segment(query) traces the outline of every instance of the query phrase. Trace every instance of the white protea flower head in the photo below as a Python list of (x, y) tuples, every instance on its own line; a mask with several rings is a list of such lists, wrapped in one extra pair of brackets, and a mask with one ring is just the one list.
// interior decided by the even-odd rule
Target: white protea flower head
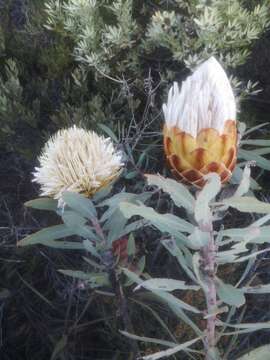
[(204, 184), (203, 176), (210, 172), (217, 172), (220, 176), (223, 183), (229, 179), (236, 162), (237, 142), (236, 119), (236, 101), (228, 78), (223, 68), (215, 58), (212, 57), (197, 68), (192, 75), (184, 81), (180, 91), (176, 82), (169, 91), (167, 104), (163, 104), (163, 109), (165, 118), (164, 135), (164, 143), (166, 156), (174, 174), (181, 180), (191, 183), (200, 187)]
[(94, 132), (73, 126), (71, 128), (60, 130), (48, 140), (43, 149), (39, 160), (40, 166), (35, 168), (34, 177), (33, 181), (41, 185), (41, 195), (61, 199), (61, 194), (65, 191), (70, 191), (82, 193), (88, 196), (92, 195), (100, 189), (105, 186), (118, 176), (123, 165), (121, 153), (115, 150), (110, 138), (106, 138), (98, 135)]

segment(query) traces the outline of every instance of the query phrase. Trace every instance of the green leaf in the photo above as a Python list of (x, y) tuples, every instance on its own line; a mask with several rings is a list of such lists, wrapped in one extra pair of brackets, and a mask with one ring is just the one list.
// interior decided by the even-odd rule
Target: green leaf
[(240, 197), (247, 193), (250, 187), (250, 180), (251, 170), (249, 165), (246, 165), (243, 172), (241, 181), (235, 193), (234, 192), (234, 197)]
[(262, 146), (270, 146), (270, 140), (260, 139), (254, 139), (250, 140), (241, 140), (241, 144), (244, 145)]
[(239, 158), (242, 158), (248, 161), (256, 161), (256, 165), (260, 167), (265, 170), (270, 170), (270, 161), (259, 155), (258, 155), (252, 151), (240, 149), (238, 154)]
[(50, 241), (55, 240), (73, 235), (75, 234), (73, 229), (69, 227), (64, 224), (59, 224), (61, 225), (57, 225), (45, 228), (33, 234), (26, 237), (18, 242), (18, 246), (25, 246), (38, 244), (42, 244), (46, 246), (46, 243)]
[(260, 285), (252, 287), (243, 287), (242, 289), (245, 293), (254, 294), (266, 294), (270, 293), (270, 284), (265, 284), (267, 285)]
[(100, 222), (102, 222), (106, 221), (111, 218), (112, 214), (118, 209), (119, 209), (119, 204), (122, 202), (127, 202), (136, 203), (136, 201), (145, 202), (152, 194), (152, 192), (145, 192), (141, 194), (126, 193), (124, 191), (114, 195), (108, 199), (105, 200), (98, 205), (99, 207), (108, 206), (109, 208), (103, 214), (100, 220)]
[(66, 346), (67, 345), (67, 341), (68, 339), (66, 335), (63, 335), (61, 339), (57, 342), (55, 346), (51, 357), (50, 360), (55, 360), (62, 352)]
[[(243, 175), (243, 170), (237, 165), (234, 170), (231, 177), (230, 182), (233, 184), (238, 184), (241, 182)], [(251, 176), (250, 179), (250, 188), (253, 190), (260, 190), (261, 188), (261, 187)]]
[(169, 347), (173, 347), (177, 346), (177, 344), (172, 342), (167, 341), (154, 338), (153, 338), (138, 336), (134, 334), (129, 333), (125, 331), (120, 331), (121, 334), (131, 339), (148, 343), (152, 343), (162, 345)]
[(195, 200), (194, 198), (185, 186), (174, 180), (157, 175), (146, 175), (147, 181), (149, 185), (155, 185), (162, 189), (164, 192), (168, 193), (175, 204), (175, 205), (179, 207), (183, 207), (192, 214), (194, 211)]
[(119, 206), (125, 217), (130, 218), (135, 215), (140, 216), (144, 218), (149, 221), (162, 232), (166, 232), (174, 236), (178, 237), (182, 237), (182, 232), (192, 233), (194, 230), (194, 226), (183, 219), (179, 218), (172, 214), (160, 214), (156, 212), (153, 208), (146, 206), (142, 204), (138, 205), (126, 202), (122, 202)]
[(111, 129), (107, 126), (103, 124), (98, 124), (98, 127), (112, 139), (113, 139), (114, 142), (118, 143), (119, 141), (117, 137)]
[(63, 274), (74, 278), (89, 282), (91, 286), (92, 287), (97, 286), (108, 286), (109, 284), (109, 279), (107, 274), (105, 273), (95, 273), (89, 272), (91, 273), (86, 273), (82, 271), (76, 270), (65, 270), (59, 269), (58, 271)]
[[(152, 292), (159, 300), (168, 305), (168, 306), (176, 316), (177, 316), (181, 319), (192, 328), (195, 332), (197, 334), (200, 336), (203, 335), (201, 331), (197, 326), (184, 312), (182, 308), (183, 306), (182, 307), (183, 302), (178, 299), (174, 296), (170, 294), (167, 294), (163, 291), (159, 291), (153, 290)], [(131, 271), (127, 269), (122, 268), (123, 273), (128, 277), (128, 279), (137, 284), (141, 284), (143, 281), (138, 275)], [(168, 295), (165, 300), (164, 295)], [(195, 308), (193, 308), (197, 311), (200, 311)], [(176, 301), (180, 301), (180, 304)], [(188, 304), (183, 303), (187, 306)]]
[(128, 240), (127, 249), (127, 253), (129, 257), (134, 257), (136, 252), (136, 247), (135, 240), (133, 234), (130, 234)]
[(197, 250), (201, 248), (202, 247), (207, 245), (209, 241), (209, 234), (210, 233), (201, 231), (198, 227), (195, 227), (193, 233), (188, 236), (189, 243), (189, 247), (192, 249)]
[(183, 255), (182, 251), (177, 245), (175, 240), (173, 239), (164, 239), (166, 240), (162, 240), (161, 242), (165, 248), (169, 251), (172, 256), (176, 257), (177, 260), (179, 264), (185, 271), (189, 277), (191, 279), (196, 283), (197, 283), (196, 278), (194, 275), (187, 262), (187, 258)]
[(79, 215), (75, 212), (71, 210), (65, 210), (63, 214), (62, 215), (63, 222), (69, 227), (74, 228), (84, 226), (87, 221), (88, 220)]
[(119, 239), (122, 233), (127, 222), (127, 220), (119, 209), (116, 209), (116, 210), (111, 216), (109, 220), (104, 224), (103, 228), (104, 230), (108, 230), (108, 234), (107, 239), (110, 244), (115, 240)]
[(242, 306), (245, 302), (245, 297), (242, 290), (236, 288), (230, 284), (226, 284), (221, 281), (220, 279), (216, 279), (217, 281), (217, 293), (220, 299), (226, 304), (238, 307)]
[(90, 199), (86, 198), (84, 195), (74, 192), (63, 192), (62, 197), (63, 201), (71, 208), (76, 211), (80, 214), (87, 219), (97, 218), (96, 217), (97, 215), (95, 207)]
[[(150, 291), (169, 306), (173, 311), (176, 310), (176, 311), (180, 309), (183, 313), (183, 309), (197, 314), (202, 313), (198, 309), (184, 302), (173, 295), (162, 290), (151, 289)], [(121, 269), (127, 277), (134, 282), (135, 282), (140, 285), (142, 285), (144, 281), (136, 274), (125, 268)]]
[(95, 257), (100, 258), (100, 256), (96, 248), (91, 242), (92, 241), (88, 240), (89, 239), (83, 241), (83, 245), (86, 251), (90, 252), (89, 253)]
[(147, 360), (155, 360), (160, 359), (166, 357), (166, 358), (179, 352), (180, 351), (188, 349), (189, 347), (199, 340), (200, 340), (200, 338), (196, 338), (196, 339), (191, 340), (184, 343), (180, 345), (178, 345), (170, 349), (161, 351), (151, 355), (143, 356), (142, 359)]
[(232, 197), (227, 199), (221, 200), (223, 201), (217, 204), (222, 204), (233, 207), (242, 212), (261, 213), (261, 214), (270, 213), (270, 203), (266, 203), (260, 201), (254, 197)]
[(215, 198), (216, 194), (217, 195), (221, 188), (221, 183), (219, 175), (215, 173), (211, 173), (203, 177), (207, 180), (207, 182), (199, 193), (195, 203), (195, 218), (198, 224), (202, 223), (203, 224), (209, 224), (211, 221), (211, 212), (209, 206), (210, 201)]
[(253, 148), (252, 152), (257, 155), (266, 155), (270, 153), (270, 147), (264, 147), (266, 148), (254, 149)]
[(109, 195), (112, 190), (114, 184), (116, 180), (116, 178), (110, 182), (107, 186), (102, 188), (95, 193), (92, 198), (92, 199), (94, 202), (98, 202), (100, 201)]
[(268, 344), (255, 349), (254, 349), (243, 356), (242, 356), (236, 360), (269, 360), (270, 346), (269, 344)]
[(138, 171), (136, 170), (134, 171), (129, 172), (123, 177), (128, 180), (135, 178), (137, 175), (138, 177)]
[(50, 198), (40, 198), (32, 200), (26, 202), (24, 205), (32, 208), (42, 210), (57, 211), (58, 201), (54, 199)]
[(74, 231), (76, 231), (76, 235), (80, 236), (86, 239), (97, 240), (95, 241), (100, 241), (100, 239), (92, 230), (92, 228), (86, 225), (82, 226), (80, 226), (74, 227)]
[[(216, 324), (219, 325), (223, 326), (225, 325), (228, 327), (245, 330), (246, 332), (250, 332), (259, 330), (264, 329), (270, 329), (270, 321), (268, 322), (261, 322), (251, 323), (247, 323), (231, 324), (220, 321)], [(224, 335), (226, 334), (225, 332)]]
[(140, 289), (142, 287), (151, 291), (154, 290), (161, 290), (170, 292), (178, 289), (179, 290), (193, 290), (197, 291), (201, 288), (199, 286), (189, 285), (185, 285), (187, 284), (183, 281), (166, 278), (152, 278), (154, 279), (149, 279), (145, 281), (144, 281), (140, 284), (134, 289), (135, 291)]
[[(244, 132), (244, 136), (245, 136), (265, 126), (268, 126), (269, 124), (269, 122), (265, 122), (265, 123), (260, 124), (250, 128)], [(244, 141), (246, 141), (245, 139)]]
[(125, 226), (123, 230), (120, 232), (119, 237), (122, 237), (143, 227), (147, 225), (147, 221), (143, 219), (144, 220), (138, 220), (131, 223)]

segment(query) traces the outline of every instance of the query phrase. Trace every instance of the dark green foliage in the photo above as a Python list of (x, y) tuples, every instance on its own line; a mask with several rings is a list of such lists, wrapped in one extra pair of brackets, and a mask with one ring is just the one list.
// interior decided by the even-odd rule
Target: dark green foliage
[[(259, 4), (255, 2), (247, 7), (244, 1), (236, 0), (231, 4), (221, 1), (209, 2), (206, 9), (202, 0), (190, 1), (149, 2), (126, 0), (107, 0), (86, 2), (77, 0), (58, 1), (40, 0), (35, 1), (19, 0), (10, 0), (0, 3), (1, 14), (0, 19), (0, 145), (2, 149), (15, 150), (29, 157), (35, 157), (48, 135), (60, 128), (74, 123), (95, 129), (99, 123), (104, 123), (115, 130), (121, 138), (130, 142), (130, 137), (138, 138), (138, 131), (146, 133), (151, 122), (151, 131), (159, 130), (158, 115), (164, 96), (164, 92), (173, 80), (181, 80), (195, 64), (214, 54), (230, 69), (246, 62), (253, 43), (266, 29), (269, 23), (269, 10), (266, 0)], [(245, 85), (234, 82), (240, 93), (245, 94)], [(249, 85), (249, 92), (254, 92), (254, 88)]]

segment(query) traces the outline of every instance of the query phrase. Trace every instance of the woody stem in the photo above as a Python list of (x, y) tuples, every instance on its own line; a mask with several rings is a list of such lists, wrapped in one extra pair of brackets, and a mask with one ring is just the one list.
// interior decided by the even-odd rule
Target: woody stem
[(208, 237), (209, 239), (207, 245), (202, 247), (200, 253), (202, 265), (202, 270), (204, 278), (204, 283), (205, 285), (204, 290), (206, 302), (207, 310), (207, 325), (204, 344), (205, 346), (206, 355), (205, 360), (218, 360), (219, 358), (218, 351), (216, 347), (216, 321), (217, 299), (217, 293), (215, 280), (216, 270), (216, 247), (214, 238), (213, 233), (213, 229), (212, 222), (206, 226), (201, 227), (201, 230), (208, 233)]

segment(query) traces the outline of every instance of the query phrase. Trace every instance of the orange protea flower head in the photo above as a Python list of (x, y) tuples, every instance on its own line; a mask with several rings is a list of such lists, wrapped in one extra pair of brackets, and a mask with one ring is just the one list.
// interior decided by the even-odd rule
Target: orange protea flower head
[(223, 184), (230, 178), (236, 163), (237, 147), (236, 112), (236, 101), (230, 83), (226, 74), (219, 62), (213, 56), (198, 67), (196, 71), (184, 81), (180, 91), (177, 83), (174, 83), (169, 92), (167, 104), (162, 105), (165, 118), (164, 135), (164, 144), (165, 152), (168, 162), (173, 174), (180, 180), (194, 185), (201, 188), (204, 184), (204, 175), (214, 171), (219, 174)]

